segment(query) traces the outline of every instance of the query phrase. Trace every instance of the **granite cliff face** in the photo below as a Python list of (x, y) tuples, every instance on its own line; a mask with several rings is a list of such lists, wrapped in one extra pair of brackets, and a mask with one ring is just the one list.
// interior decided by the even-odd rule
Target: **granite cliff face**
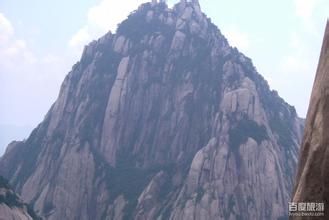
[(257, 72), (250, 59), (231, 47), (216, 26), (203, 14), (197, 1), (187, 2), (183, 0), (171, 9), (163, 2), (154, 1), (142, 5), (118, 26), (116, 34), (109, 33), (86, 46), (81, 59), (67, 76), (62, 85), (59, 96), (40, 125), (35, 129), (27, 140), (22, 142), (12, 142), (0, 162), (0, 173), (8, 179), (25, 201), (32, 202), (36, 210), (47, 219), (169, 219), (176, 220), (207, 219), (278, 219), (286, 217), (303, 126), (294, 109), (269, 88), (268, 84)]
[(23, 202), (10, 188), (8, 182), (4, 178), (0, 176), (0, 219), (3, 220), (40, 220), (40, 219), (35, 213), (31, 207), (24, 203)]
[(328, 186), (329, 178), (328, 174), (329, 164), (328, 160), (329, 156), (328, 148), (329, 138), (328, 134), (329, 116), (329, 23), (328, 20), (325, 33), (316, 76), (314, 83), (305, 126), (305, 131), (302, 144), (296, 181), (292, 200), (297, 203), (300, 202), (319, 202), (324, 203), (325, 216), (317, 217), (295, 217), (291, 219), (328, 219), (329, 213), (329, 191)]

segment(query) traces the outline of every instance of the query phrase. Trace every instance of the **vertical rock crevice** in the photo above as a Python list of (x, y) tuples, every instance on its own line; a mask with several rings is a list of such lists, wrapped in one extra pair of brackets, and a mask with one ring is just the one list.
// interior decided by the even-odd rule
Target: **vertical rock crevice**
[(6, 176), (26, 201), (33, 203), (36, 211), (48, 220), (67, 219), (169, 219), (173, 220), (208, 219), (274, 219), (287, 217), (287, 204), (291, 191), (302, 126), (293, 107), (286, 103), (275, 91), (271, 91), (266, 81), (256, 70), (249, 58), (230, 46), (219, 30), (202, 12), (198, 1), (181, 1), (169, 9), (164, 2), (153, 1), (142, 5), (118, 26), (116, 34), (109, 33), (86, 46), (80, 61), (75, 64), (65, 80), (58, 99), (50, 110), (45, 119), (26, 141), (13, 143), (0, 161), (0, 174)]

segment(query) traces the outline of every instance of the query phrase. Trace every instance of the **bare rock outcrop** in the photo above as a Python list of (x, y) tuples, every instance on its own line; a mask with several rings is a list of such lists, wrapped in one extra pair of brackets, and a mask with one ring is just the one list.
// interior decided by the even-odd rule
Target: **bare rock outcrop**
[(328, 176), (329, 162), (328, 160), (329, 156), (329, 137), (328, 133), (329, 119), (329, 22), (327, 21), (326, 29), (316, 75), (313, 87), (305, 125), (305, 131), (303, 139), (299, 161), (298, 169), (294, 191), (292, 201), (296, 203), (324, 203), (324, 216), (300, 217), (293, 217), (290, 219), (328, 219), (329, 213), (329, 174)]
[(158, 219), (185, 220), (240, 219), (253, 220), (286, 218), (288, 213), (287, 206), (290, 197), (303, 127), (294, 108), (285, 102), (275, 91), (271, 91), (266, 81), (256, 70), (249, 58), (230, 46), (219, 30), (201, 10), (198, 1), (181, 1), (172, 8), (168, 8), (164, 1), (153, 1), (142, 5), (120, 24), (115, 34), (109, 33), (86, 46), (80, 61), (75, 64), (63, 83), (58, 98), (42, 122), (25, 141), (13, 143), (0, 161), (0, 173), (6, 177), (24, 200), (33, 204), (36, 211), (49, 220), (68, 219), (72, 220), (107, 219)]

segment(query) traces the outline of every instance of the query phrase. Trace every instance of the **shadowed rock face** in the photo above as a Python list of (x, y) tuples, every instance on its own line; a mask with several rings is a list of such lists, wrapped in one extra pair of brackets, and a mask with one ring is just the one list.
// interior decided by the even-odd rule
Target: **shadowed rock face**
[[(325, 213), (326, 217), (309, 217), (309, 219), (328, 219), (329, 215), (329, 135), (328, 131), (329, 127), (329, 24), (328, 21), (325, 33), (319, 62), (315, 80), (314, 83), (309, 107), (305, 127), (305, 131), (302, 144), (297, 176), (293, 196), (293, 202), (325, 202)], [(295, 217), (291, 219), (300, 219), (302, 218)], [(306, 216), (301, 219), (308, 219)]]
[(3, 220), (40, 220), (40, 219), (34, 212), (31, 208), (21, 201), (21, 200), (10, 188), (8, 182), (4, 178), (0, 176), (0, 219)]
[(0, 162), (0, 172), (8, 179), (25, 201), (32, 202), (41, 215), (50, 220), (65, 219), (149, 219), (196, 220), (219, 219), (274, 219), (286, 217), (303, 126), (294, 109), (269, 88), (268, 84), (256, 71), (250, 59), (228, 45), (227, 41), (214, 24), (203, 14), (197, 1), (190, 2), (182, 1), (169, 10), (165, 3), (153, 1), (141, 6), (119, 25), (116, 35), (109, 33), (86, 47), (80, 61), (76, 64), (63, 82), (59, 96), (41, 124), (35, 129), (27, 140), (22, 142), (13, 142)]

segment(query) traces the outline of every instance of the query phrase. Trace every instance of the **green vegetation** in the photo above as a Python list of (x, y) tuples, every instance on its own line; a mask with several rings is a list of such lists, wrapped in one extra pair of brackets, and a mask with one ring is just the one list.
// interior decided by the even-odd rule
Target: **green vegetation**
[(48, 214), (49, 213), (55, 208), (53, 204), (51, 203), (53, 202), (46, 202), (43, 208), (43, 213)]
[(279, 119), (274, 119), (270, 120), (270, 126), (273, 131), (278, 135), (278, 144), (288, 149), (290, 146), (294, 145), (293, 138), (292, 140), (292, 135), (290, 131), (289, 126), (287, 126), (287, 122), (284, 122)]
[(33, 220), (42, 220), (42, 218), (37, 215), (34, 210), (32, 206), (28, 205), (27, 206), (27, 210), (28, 214), (32, 217)]
[(235, 214), (234, 207), (236, 204), (235, 199), (233, 195), (231, 195), (228, 200), (228, 205), (227, 209), (224, 210), (224, 219), (229, 219), (230, 214), (233, 213)]
[[(107, 50), (103, 49), (102, 54), (101, 56), (96, 59), (95, 60), (95, 68), (94, 72), (98, 74), (103, 74), (108, 75), (106, 74), (111, 74), (115, 76), (116, 71), (120, 62), (123, 56), (117, 53), (112, 50)], [(97, 81), (98, 83), (101, 81)]]
[(14, 207), (23, 207), (23, 205), (19, 200), (19, 199), (16, 194), (13, 193), (9, 191), (4, 195), (0, 195), (0, 204), (4, 203), (5, 204), (11, 208)]
[(138, 197), (142, 191), (146, 186), (150, 180), (154, 173), (154, 171), (152, 171), (136, 168), (112, 168), (108, 173), (108, 177), (107, 181), (110, 192), (110, 196), (112, 201), (118, 196), (122, 194), (127, 200), (132, 201)]
[[(97, 176), (104, 176), (108, 189), (110, 194), (109, 203), (113, 203), (113, 202), (118, 196), (123, 195), (125, 199), (128, 203), (124, 209), (124, 215), (123, 219), (132, 219), (133, 213), (137, 204), (138, 198), (142, 192), (146, 187), (155, 174), (162, 170), (167, 173), (173, 173), (174, 165), (165, 165), (167, 166), (156, 165), (149, 169), (137, 168), (134, 165), (135, 158), (129, 153), (125, 152), (121, 152), (121, 154), (118, 154), (118, 160), (116, 168), (110, 166), (103, 162), (104, 160), (101, 155), (97, 152), (93, 150), (93, 154), (98, 164), (96, 165), (97, 169)], [(161, 193), (162, 193), (159, 197), (163, 198), (172, 190), (171, 182), (167, 182), (162, 186)]]
[(235, 198), (232, 196), (230, 196), (228, 206), (228, 210), (231, 212), (235, 213), (234, 208), (235, 204), (236, 206)]
[(200, 186), (199, 186), (196, 191), (197, 193), (196, 201), (197, 203), (200, 202), (200, 201), (202, 198), (204, 194), (204, 189)]
[(247, 198), (247, 206), (250, 207), (248, 206), (255, 207), (255, 199), (249, 196)]
[(170, 206), (166, 207), (165, 207), (162, 213), (162, 219), (165, 220), (169, 220), (170, 218), (170, 217), (172, 211), (172, 207)]
[(161, 201), (165, 201), (169, 193), (174, 191), (175, 188), (174, 187), (172, 183), (172, 178), (175, 172), (174, 169), (174, 165), (168, 165), (168, 167), (166, 168), (161, 169), (166, 172), (165, 182), (160, 186), (161, 188), (159, 189), (158, 200)]
[(112, 203), (118, 196), (123, 195), (128, 202), (124, 209), (125, 214), (123, 218), (127, 220), (132, 218), (133, 212), (137, 204), (138, 197), (154, 175), (158, 172), (158, 168), (150, 169), (135, 168), (133, 166), (131, 157), (127, 156), (125, 159), (119, 160), (118, 164), (116, 168), (106, 165), (105, 172), (107, 186), (109, 190), (110, 194), (110, 202)]
[(0, 188), (10, 188), (9, 184), (7, 180), (1, 176), (0, 177)]
[[(166, 35), (174, 31), (168, 26), (164, 24), (157, 18), (153, 19), (149, 22), (145, 22), (146, 16), (148, 11), (152, 9), (153, 10), (150, 3), (146, 3), (141, 6), (141, 8), (128, 16), (128, 19), (124, 20), (118, 27), (117, 31), (118, 35), (123, 35), (135, 42), (139, 42), (145, 35), (149, 34), (153, 34), (156, 32), (160, 32)], [(157, 7), (159, 7), (154, 11), (161, 10), (161, 7), (167, 7), (164, 5), (159, 4)]]
[(31, 216), (33, 220), (41, 220), (41, 218), (37, 216), (32, 207), (32, 206), (26, 204), (22, 202), (19, 198), (15, 193), (11, 191), (11, 188), (7, 180), (1, 176), (0, 177), (0, 188), (6, 189), (7, 191), (4, 195), (0, 195), (0, 204), (6, 204), (7, 206), (11, 208), (15, 207), (22, 208), (26, 207), (27, 211), (27, 213)]
[(245, 143), (250, 136), (252, 138), (259, 144), (265, 139), (268, 137), (266, 132), (266, 128), (263, 126), (258, 125), (255, 121), (248, 119), (243, 119), (239, 121), (238, 121), (236, 126), (230, 129), (229, 134), (229, 143), (230, 147), (234, 150), (237, 150), (241, 144)]

